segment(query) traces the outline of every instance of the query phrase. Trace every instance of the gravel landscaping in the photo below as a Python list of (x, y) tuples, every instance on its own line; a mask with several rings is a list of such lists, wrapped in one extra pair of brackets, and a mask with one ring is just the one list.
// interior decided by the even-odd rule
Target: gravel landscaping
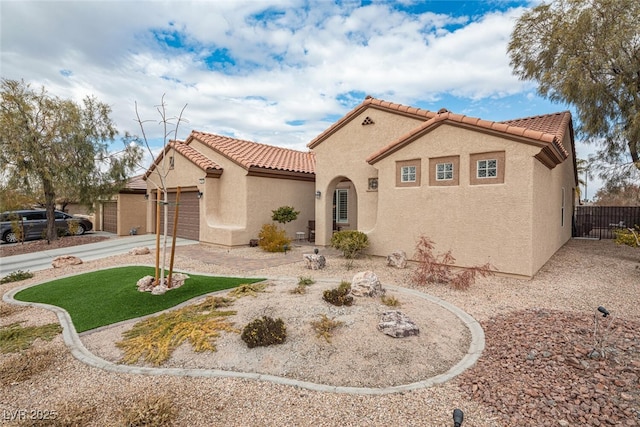
[[(356, 271), (373, 270), (384, 284), (414, 288), (442, 299), (466, 311), (482, 324), (486, 337), (486, 349), (475, 366), (449, 382), (421, 390), (377, 396), (324, 393), (260, 381), (225, 378), (174, 377), (111, 373), (87, 366), (70, 355), (59, 336), (49, 342), (36, 340), (32, 352), (49, 360), (31, 376), (0, 377), (0, 412), (6, 425), (32, 425), (9, 420), (11, 414), (41, 415), (48, 411), (61, 420), (81, 417), (84, 425), (107, 426), (120, 424), (123, 410), (150, 396), (164, 396), (178, 410), (174, 425), (205, 426), (279, 426), (290, 425), (345, 426), (376, 425), (437, 426), (452, 425), (452, 409), (461, 408), (465, 414), (464, 426), (509, 426), (640, 425), (640, 267), (640, 249), (618, 246), (611, 241), (571, 240), (530, 280), (494, 276), (480, 279), (467, 291), (456, 291), (439, 284), (420, 287), (409, 284), (413, 265), (404, 270), (391, 269), (381, 258), (360, 258), (349, 271), (344, 260), (329, 250), (321, 250), (327, 257), (327, 267), (320, 271), (306, 270), (301, 255), (311, 251), (311, 247), (295, 247), (287, 254), (267, 254), (256, 248), (224, 249), (203, 246), (178, 248), (176, 264), (179, 269), (204, 273), (267, 277), (275, 282), (305, 276), (321, 279), (351, 280)], [(68, 274), (129, 263), (153, 264), (154, 254), (134, 257), (123, 255), (66, 268), (36, 272), (35, 277), (23, 282), (0, 285), (0, 292)], [(47, 310), (16, 307), (0, 303), (0, 327), (23, 320), (25, 326), (58, 322), (56, 316)], [(246, 270), (253, 261), (263, 259), (285, 260), (286, 256), (292, 262), (262, 269)], [(0, 372), (19, 362), (20, 354), (0, 354)], [(231, 256), (246, 258), (247, 262), (234, 265), (216, 260)], [(594, 340), (595, 319), (606, 338), (601, 344)], [(604, 319), (596, 310), (599, 305), (607, 308), (612, 315)], [(414, 355), (416, 366), (430, 355)], [(368, 367), (373, 371), (384, 366), (383, 360)], [(606, 358), (593, 354), (594, 347), (600, 347)], [(343, 351), (358, 347), (345, 342)], [(187, 351), (180, 357), (191, 357)]]

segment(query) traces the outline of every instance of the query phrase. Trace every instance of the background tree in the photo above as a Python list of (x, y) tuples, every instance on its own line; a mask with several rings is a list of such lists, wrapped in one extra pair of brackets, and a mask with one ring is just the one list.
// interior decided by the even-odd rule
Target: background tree
[(100, 102), (94, 97), (86, 97), (81, 104), (51, 95), (43, 88), (37, 91), (23, 81), (16, 81), (3, 78), (0, 85), (0, 165), (7, 182), (20, 186), (24, 194), (37, 191), (42, 197), (48, 218), (47, 237), (50, 241), (57, 239), (54, 212), (57, 195), (73, 190), (80, 203), (90, 207), (97, 198), (112, 195), (122, 187), (142, 156), (141, 149), (133, 144), (127, 144), (129, 137), (124, 138), (125, 145), (122, 151), (115, 153), (109, 152), (109, 146), (118, 132), (109, 116), (111, 111), (108, 105)]
[(535, 7), (522, 15), (517, 22), (508, 46), (508, 51), (514, 71), (521, 79), (538, 81), (538, 94), (553, 101), (571, 104), (576, 108), (578, 119), (577, 131), (589, 142), (596, 142), (600, 148), (595, 158), (601, 177), (609, 181), (618, 183), (627, 182), (637, 176), (640, 168), (640, 3), (636, 0), (556, 0)]
[(640, 186), (629, 184), (617, 187), (609, 185), (606, 185), (595, 193), (594, 204), (600, 206), (640, 206)]

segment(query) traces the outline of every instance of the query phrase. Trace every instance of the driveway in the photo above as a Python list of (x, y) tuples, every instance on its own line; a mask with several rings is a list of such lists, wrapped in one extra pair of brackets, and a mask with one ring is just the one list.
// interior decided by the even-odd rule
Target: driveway
[[(145, 234), (132, 236), (116, 237), (100, 242), (37, 252), (0, 258), (0, 276), (4, 276), (11, 273), (19, 270), (32, 272), (52, 268), (51, 262), (57, 257), (63, 255), (72, 255), (77, 257), (84, 261), (90, 261), (115, 255), (123, 254), (136, 247), (146, 246), (152, 249), (155, 245), (156, 238), (155, 234)], [(180, 238), (176, 238), (176, 246), (180, 246), (197, 244), (197, 241)], [(169, 244), (171, 244), (171, 238), (169, 238)]]

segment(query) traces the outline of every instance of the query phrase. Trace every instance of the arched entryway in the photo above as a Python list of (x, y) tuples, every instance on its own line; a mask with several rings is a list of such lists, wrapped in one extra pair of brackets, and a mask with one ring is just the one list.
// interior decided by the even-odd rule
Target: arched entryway
[(353, 182), (345, 176), (338, 176), (329, 183), (324, 194), (327, 195), (319, 200), (320, 205), (316, 219), (316, 241), (318, 245), (329, 245), (333, 232), (341, 230), (358, 230), (358, 198), (356, 188)]

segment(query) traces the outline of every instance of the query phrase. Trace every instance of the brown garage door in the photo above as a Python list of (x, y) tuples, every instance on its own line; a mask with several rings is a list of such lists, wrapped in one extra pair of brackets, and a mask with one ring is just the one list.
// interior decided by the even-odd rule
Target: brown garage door
[[(199, 240), (199, 205), (200, 201), (197, 197), (197, 191), (181, 192), (178, 219), (177, 237), (195, 240)], [(168, 234), (172, 236), (173, 228), (175, 207), (176, 193), (172, 191), (169, 195), (168, 224)], [(163, 232), (164, 228), (164, 211), (161, 207), (161, 235)]]
[(117, 233), (117, 202), (113, 201), (114, 202), (103, 202), (103, 231), (114, 233)]

